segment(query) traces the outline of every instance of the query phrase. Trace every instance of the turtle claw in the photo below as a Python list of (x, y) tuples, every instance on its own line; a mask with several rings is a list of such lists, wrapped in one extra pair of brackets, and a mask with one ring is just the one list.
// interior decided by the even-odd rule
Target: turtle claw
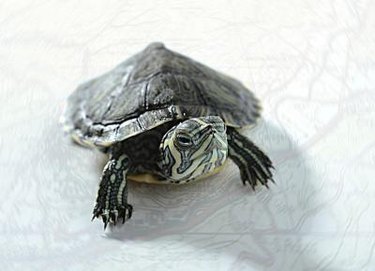
[(119, 220), (122, 219), (122, 224), (124, 224), (127, 220), (131, 218), (133, 209), (132, 205), (128, 204), (124, 205), (126, 206), (114, 207), (112, 210), (99, 208), (96, 207), (93, 212), (93, 214), (92, 221), (93, 219), (101, 217), (104, 224), (104, 229), (106, 229), (107, 225), (110, 224), (116, 225)]
[(130, 219), (132, 215), (133, 208), (132, 205), (126, 204), (128, 205), (122, 206), (120, 208), (119, 213), (119, 217), (122, 217), (122, 223), (124, 224), (126, 220)]
[(109, 215), (105, 214), (101, 216), (103, 217), (102, 218), (104, 225), (104, 230), (105, 230), (108, 224), (108, 216)]
[(251, 179), (247, 178), (242, 178), (242, 182), (245, 187), (247, 184), (248, 183), (252, 189), (254, 192), (255, 190), (256, 183), (254, 183)]
[(259, 183), (263, 185), (268, 189), (270, 189), (268, 183), (268, 181), (272, 181), (270, 182), (274, 183), (274, 180), (272, 178), (264, 179), (254, 178), (256, 179), (245, 177), (243, 177), (243, 181), (242, 179), (243, 185), (249, 184), (254, 192), (256, 187)]

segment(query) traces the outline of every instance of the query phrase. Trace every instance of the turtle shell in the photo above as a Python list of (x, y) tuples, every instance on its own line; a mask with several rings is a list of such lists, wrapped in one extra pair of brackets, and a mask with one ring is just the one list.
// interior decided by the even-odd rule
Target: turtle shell
[(110, 71), (79, 86), (69, 97), (63, 118), (64, 126), (78, 142), (88, 145), (107, 146), (143, 132), (169, 121), (212, 115), (220, 116), (228, 126), (239, 127), (250, 125), (254, 123), (259, 114), (258, 100), (254, 96), (245, 86), (238, 81), (214, 70), (189, 58), (168, 49), (161, 43), (152, 43), (141, 52), (131, 57)]

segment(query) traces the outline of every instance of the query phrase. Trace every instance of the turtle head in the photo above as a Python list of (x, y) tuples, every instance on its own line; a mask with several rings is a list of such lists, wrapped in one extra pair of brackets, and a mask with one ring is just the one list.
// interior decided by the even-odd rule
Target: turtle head
[(164, 136), (161, 142), (162, 166), (164, 177), (180, 182), (184, 182), (202, 176), (211, 172), (224, 163), (228, 154), (228, 147), (226, 131), (226, 127), (222, 119), (216, 116), (206, 116), (208, 117), (191, 118), (180, 123), (169, 130)]

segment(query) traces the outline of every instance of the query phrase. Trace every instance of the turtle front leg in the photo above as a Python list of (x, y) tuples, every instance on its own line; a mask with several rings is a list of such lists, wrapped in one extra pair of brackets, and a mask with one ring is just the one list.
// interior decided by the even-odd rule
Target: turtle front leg
[(264, 152), (259, 149), (256, 145), (247, 138), (239, 133), (236, 129), (228, 127), (227, 130), (229, 150), (229, 156), (239, 168), (242, 181), (244, 185), (248, 182), (254, 190), (258, 181), (263, 185), (265, 185), (268, 189), (268, 180), (273, 182), (271, 169), (273, 168), (272, 162)]
[(104, 224), (104, 230), (109, 222), (115, 224), (122, 219), (122, 223), (125, 223), (125, 219), (131, 219), (133, 207), (127, 203), (127, 174), (129, 170), (129, 159), (127, 155), (123, 154), (117, 158), (112, 156), (104, 168), (100, 183), (95, 207), (93, 211), (93, 219), (101, 217)]

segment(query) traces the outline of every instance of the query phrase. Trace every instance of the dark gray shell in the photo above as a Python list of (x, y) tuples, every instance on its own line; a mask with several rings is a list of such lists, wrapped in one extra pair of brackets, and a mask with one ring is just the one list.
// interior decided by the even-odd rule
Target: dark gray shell
[(69, 98), (63, 118), (65, 127), (79, 143), (101, 146), (107, 146), (135, 135), (169, 121), (209, 115), (221, 116), (228, 126), (239, 127), (249, 125), (254, 123), (259, 114), (258, 102), (254, 95), (238, 81), (182, 55), (165, 48), (162, 43), (152, 43), (141, 52), (133, 56), (105, 74), (80, 85)]

